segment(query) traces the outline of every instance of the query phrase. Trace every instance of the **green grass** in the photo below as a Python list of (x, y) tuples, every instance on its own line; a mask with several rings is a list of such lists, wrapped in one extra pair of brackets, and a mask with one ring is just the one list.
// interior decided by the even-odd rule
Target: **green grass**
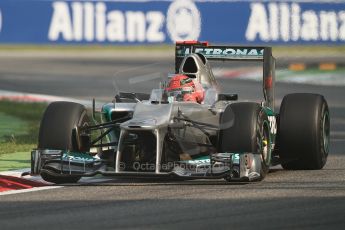
[(21, 119), (7, 114), (2, 112), (0, 112), (0, 138), (3, 137), (11, 136), (15, 134), (18, 135), (18, 134), (21, 135), (25, 134), (25, 128), (27, 125), (27, 123)]
[(0, 172), (3, 171), (13, 170), (17, 169), (28, 168), (30, 167), (30, 153), (27, 151), (23, 151), (25, 152), (19, 152), (8, 154), (1, 154), (0, 157)]
[(26, 103), (20, 102), (0, 101), (0, 155), (7, 153), (22, 152), (28, 152), (36, 146), (37, 142), (39, 126), (42, 115), (47, 105), (43, 103)]

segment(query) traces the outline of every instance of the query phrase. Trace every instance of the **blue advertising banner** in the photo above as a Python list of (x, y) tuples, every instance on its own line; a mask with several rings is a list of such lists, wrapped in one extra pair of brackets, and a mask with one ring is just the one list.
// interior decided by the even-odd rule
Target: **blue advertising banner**
[(345, 40), (345, 1), (274, 1), (198, 0), (194, 1), (190, 0), (161, 1), (139, 0), (126, 1), (116, 0), (82, 1), (60, 0), (0, 0), (0, 43), (55, 44), (148, 44), (171, 43), (178, 40), (207, 40), (214, 43), (251, 44), (334, 44), (343, 45)]

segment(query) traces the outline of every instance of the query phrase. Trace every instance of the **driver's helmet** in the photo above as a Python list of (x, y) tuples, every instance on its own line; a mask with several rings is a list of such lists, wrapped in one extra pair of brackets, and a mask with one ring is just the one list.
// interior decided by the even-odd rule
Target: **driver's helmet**
[(184, 101), (190, 101), (199, 103), (203, 103), (202, 102), (204, 98), (204, 91), (202, 85), (196, 80), (194, 80), (185, 75), (174, 75), (171, 79), (166, 89), (167, 94), (169, 100)]

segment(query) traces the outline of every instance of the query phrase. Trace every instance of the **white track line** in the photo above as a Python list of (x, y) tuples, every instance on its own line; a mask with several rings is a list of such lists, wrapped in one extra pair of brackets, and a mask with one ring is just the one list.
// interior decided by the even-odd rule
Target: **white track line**
[(21, 92), (14, 91), (0, 90), (0, 98), (3, 99), (25, 101), (31, 102), (29, 101), (38, 102), (44, 102), (63, 101), (69, 101), (76, 102), (82, 104), (86, 104), (91, 103), (91, 101), (81, 100), (76, 99), (72, 98), (62, 97), (50, 95), (40, 94), (36, 94)]
[(60, 188), (64, 187), (62, 186), (45, 186), (41, 187), (36, 187), (27, 189), (13, 190), (6, 191), (2, 192), (0, 192), (0, 196), (4, 195), (8, 195), (24, 193), (31, 192), (46, 190)]
[(47, 186), (39, 187), (35, 187), (26, 189), (12, 190), (1, 192), (0, 191), (0, 196), (5, 195), (17, 194), (31, 192), (39, 191), (43, 190), (47, 190), (51, 189), (60, 188), (64, 186), (51, 186), (51, 184), (47, 182), (46, 182), (39, 176), (27, 176), (23, 177), (21, 176), (23, 172), (27, 172), (30, 171), (30, 168), (23, 168), (25, 169), (21, 169), (9, 171), (0, 172), (0, 175), (11, 176), (19, 178), (21, 178), (32, 181), (39, 182), (47, 184)]
[[(23, 172), (29, 172), (31, 168), (26, 168), (22, 169), (17, 170), (0, 172), (0, 175), (11, 176), (24, 179), (47, 184), (47, 186), (30, 188), (28, 189), (12, 190), (1, 192), (0, 191), (0, 196), (4, 195), (8, 195), (24, 193), (45, 190), (60, 188), (65, 187), (62, 185), (56, 185), (52, 183), (47, 182), (42, 179), (41, 176), (29, 176), (31, 175), (25, 176), (21, 176)], [(84, 177), (77, 183), (75, 185), (89, 184), (92, 183), (100, 183), (112, 180), (112, 178), (104, 178)]]
[[(0, 100), (20, 101), (21, 102), (44, 102), (48, 103), (58, 101), (66, 101), (78, 103), (83, 105), (87, 107), (88, 108), (92, 108), (92, 100), (82, 100), (74, 98), (62, 97), (50, 95), (40, 94), (33, 94), (29, 93), (12, 91), (2, 90), (0, 88)], [(96, 111), (100, 111), (100, 109), (104, 104), (104, 102), (96, 101)]]
[(48, 185), (51, 185), (51, 183), (45, 181), (39, 176), (32, 176), (30, 175), (22, 177), (22, 173), (26, 172), (30, 172), (30, 168), (23, 168), (25, 169), (21, 169), (9, 171), (0, 172), (0, 175), (11, 176), (24, 179), (33, 181), (38, 182), (44, 183)]

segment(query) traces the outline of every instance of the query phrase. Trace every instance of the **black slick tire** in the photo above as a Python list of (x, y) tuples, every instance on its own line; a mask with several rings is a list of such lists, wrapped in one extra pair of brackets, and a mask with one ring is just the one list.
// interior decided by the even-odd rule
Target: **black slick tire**
[[(81, 126), (88, 121), (88, 117), (84, 106), (80, 104), (71, 102), (54, 102), (49, 104), (45, 111), (40, 125), (38, 145), (38, 149), (54, 149), (61, 150), (78, 151), (78, 147), (75, 133), (74, 132), (75, 127)], [(62, 177), (58, 177), (42, 172), (41, 175), (44, 180), (58, 184), (63, 183), (74, 183), (78, 181), (81, 177), (77, 176)]]
[(322, 95), (304, 93), (288, 94), (283, 99), (280, 110), (280, 118), (278, 132), (278, 137), (279, 141), (278, 146), (278, 151), (279, 155), (282, 160), (282, 167), (285, 169), (315, 170), (323, 168), (326, 163), (329, 152), (330, 124), (330, 116), (328, 106), (326, 100)]
[[(261, 180), (265, 177), (269, 170), (271, 155), (271, 151), (270, 128), (268, 118), (259, 104), (250, 102), (241, 102), (228, 105), (221, 117), (221, 122), (220, 120), (221, 128), (219, 138), (219, 150), (222, 152), (237, 152), (241, 153), (248, 152), (256, 154), (261, 154), (261, 173), (260, 171)], [(265, 144), (262, 143), (264, 139)]]

